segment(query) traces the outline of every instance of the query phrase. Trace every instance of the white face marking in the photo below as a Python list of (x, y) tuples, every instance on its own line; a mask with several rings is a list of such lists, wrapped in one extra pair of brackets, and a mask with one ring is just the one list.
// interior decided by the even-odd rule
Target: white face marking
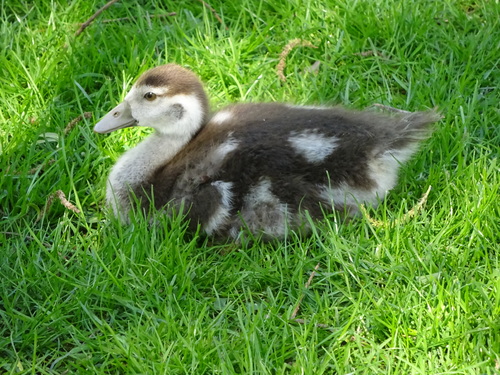
[[(144, 98), (144, 95), (149, 92), (151, 92), (159, 96), (164, 96), (168, 93), (169, 89), (168, 87), (155, 87), (144, 85), (139, 86), (134, 85), (130, 91), (127, 94), (124, 99), (127, 100), (132, 100), (133, 98), (140, 97)], [(155, 101), (151, 101), (152, 104)]]
[[(126, 96), (124, 100), (130, 105), (133, 118), (137, 120), (139, 126), (152, 127), (162, 134), (172, 136), (183, 138), (192, 136), (200, 127), (205, 113), (201, 102), (195, 94), (190, 95), (182, 94), (171, 96), (172, 97), (163, 95), (168, 92), (168, 88), (162, 88), (147, 86), (134, 86)], [(143, 97), (147, 92), (151, 92), (157, 95), (156, 99), (149, 101)]]
[(210, 218), (206, 224), (205, 223), (204, 229), (208, 235), (212, 235), (215, 232), (220, 228), (226, 224), (230, 217), (230, 213), (232, 206), (233, 194), (232, 190), (233, 184), (229, 182), (215, 181), (210, 184), (218, 190), (221, 195), (221, 204)]
[(214, 115), (214, 117), (209, 121), (215, 124), (220, 125), (226, 122), (227, 122), (233, 118), (233, 114), (230, 111), (226, 110), (222, 110)]
[(321, 133), (306, 131), (300, 133), (292, 132), (291, 136), (288, 139), (295, 151), (306, 159), (309, 163), (320, 163), (334, 151), (337, 146), (339, 139), (335, 137), (327, 137)]

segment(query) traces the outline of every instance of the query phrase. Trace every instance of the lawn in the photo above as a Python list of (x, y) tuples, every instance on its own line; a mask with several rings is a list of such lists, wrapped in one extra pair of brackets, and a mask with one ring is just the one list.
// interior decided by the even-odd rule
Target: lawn
[[(391, 1), (373, 0), (297, 0), (117, 1), (75, 35), (80, 26), (105, 4), (105, 0), (2, 1), (0, 18), (0, 374), (500, 374), (500, 164), (500, 5), (498, 0)], [(239, 101), (281, 101), (298, 104), (341, 105), (358, 109), (380, 104), (409, 111), (438, 108), (443, 117), (436, 125), (434, 134), (400, 173), (399, 184), (379, 207), (348, 223), (331, 214), (306, 239), (292, 233), (287, 239), (270, 243), (216, 244), (201, 235), (189, 233), (181, 217), (163, 218), (153, 227), (139, 217), (123, 227), (105, 209), (105, 181), (110, 168), (122, 152), (134, 146), (150, 130), (129, 128), (105, 136), (93, 133), (93, 124), (124, 97), (136, 78), (150, 67), (174, 61), (195, 71), (205, 83), (214, 109)], [(430, 193), (420, 209), (417, 204), (431, 186)]]

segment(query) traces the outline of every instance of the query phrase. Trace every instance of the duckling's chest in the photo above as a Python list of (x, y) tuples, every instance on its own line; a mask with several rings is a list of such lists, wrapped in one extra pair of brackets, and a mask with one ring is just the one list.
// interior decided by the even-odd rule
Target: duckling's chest
[(108, 178), (106, 198), (115, 213), (127, 211), (130, 207), (130, 192), (140, 194), (145, 187), (145, 182), (149, 181), (156, 170), (175, 154), (175, 148), (166, 141), (155, 135), (151, 136), (134, 148), (124, 153), (113, 167)]

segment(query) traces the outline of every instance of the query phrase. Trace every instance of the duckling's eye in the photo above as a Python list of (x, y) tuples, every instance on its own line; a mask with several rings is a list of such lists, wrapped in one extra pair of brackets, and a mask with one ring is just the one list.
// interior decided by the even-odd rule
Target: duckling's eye
[(157, 95), (155, 93), (151, 92), (147, 92), (144, 96), (145, 99), (149, 101), (152, 101), (156, 99)]

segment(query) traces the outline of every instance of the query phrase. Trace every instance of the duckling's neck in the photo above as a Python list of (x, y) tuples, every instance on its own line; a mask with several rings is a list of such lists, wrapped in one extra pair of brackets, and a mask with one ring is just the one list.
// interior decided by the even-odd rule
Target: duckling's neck
[(135, 183), (144, 181), (151, 173), (161, 165), (172, 159), (191, 139), (191, 135), (186, 134), (180, 135), (167, 135), (156, 131), (138, 145), (121, 156), (117, 163), (113, 168), (110, 178), (111, 179), (118, 174), (123, 174), (125, 182), (133, 186)]
[(127, 212), (129, 208), (129, 192), (137, 188), (153, 174), (156, 169), (170, 160), (189, 142), (192, 136), (188, 134), (178, 135), (166, 135), (159, 132), (155, 132), (135, 147), (122, 155), (112, 169), (108, 179), (107, 190), (107, 201), (111, 203), (112, 208), (116, 215), (122, 212)]

